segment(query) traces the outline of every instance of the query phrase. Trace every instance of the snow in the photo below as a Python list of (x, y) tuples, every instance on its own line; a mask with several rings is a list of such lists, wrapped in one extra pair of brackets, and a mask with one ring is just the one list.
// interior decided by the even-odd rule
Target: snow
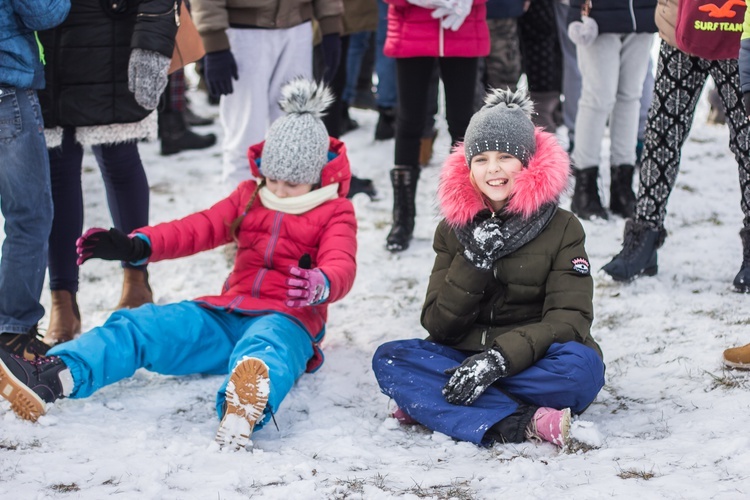
[[(439, 166), (450, 148), (445, 125), (441, 120), (434, 161), (420, 178), (415, 240), (407, 251), (393, 256), (383, 247), (391, 218), (389, 171), (394, 141), (374, 143), (375, 112), (352, 110), (361, 127), (345, 136), (355, 174), (374, 179), (382, 198), (374, 202), (361, 195), (354, 200), (359, 222), (358, 276), (351, 294), (330, 308), (325, 365), (316, 373), (303, 375), (276, 415), (277, 428), (271, 423), (252, 435), (253, 452), (218, 453), (212, 445), (218, 424), (213, 404), (222, 376), (167, 377), (141, 370), (132, 378), (107, 387), (85, 400), (60, 400), (35, 424), (17, 419), (6, 402), (0, 403), (0, 499), (59, 498), (237, 499), (424, 498), (449, 499), (546, 498), (733, 499), (750, 498), (750, 373), (723, 369), (721, 350), (750, 342), (748, 296), (734, 293), (730, 287), (742, 258), (737, 167), (728, 147), (727, 127), (704, 126), (707, 109), (703, 101), (684, 151), (682, 169), (669, 206), (667, 242), (659, 254), (659, 275), (623, 285), (596, 275), (594, 336), (600, 341), (607, 366), (607, 385), (589, 409), (573, 421), (571, 433), (579, 440), (563, 454), (550, 444), (521, 443), (482, 448), (415, 426), (403, 426), (389, 416), (394, 404), (379, 392), (369, 363), (376, 347), (388, 340), (426, 336), (418, 321), (433, 259), (431, 240), (437, 222), (435, 197)], [(151, 221), (155, 223), (180, 217), (211, 205), (227, 192), (219, 182), (220, 148), (161, 158), (156, 142), (141, 147), (151, 188)], [(229, 269), (224, 251), (219, 249), (180, 260), (155, 264), (149, 267), (156, 300), (162, 304), (218, 292)], [(85, 330), (102, 323), (118, 300), (122, 274), (117, 263), (90, 260), (82, 267), (79, 301)], [(598, 271), (620, 248), (624, 220), (615, 217), (612, 221), (584, 222), (592, 271)], [(111, 226), (101, 178), (92, 155), (84, 158), (85, 226)], [(198, 94), (193, 96), (198, 112), (217, 114)], [(195, 130), (220, 132), (218, 125)], [(604, 185), (608, 187), (608, 168), (603, 168)]]

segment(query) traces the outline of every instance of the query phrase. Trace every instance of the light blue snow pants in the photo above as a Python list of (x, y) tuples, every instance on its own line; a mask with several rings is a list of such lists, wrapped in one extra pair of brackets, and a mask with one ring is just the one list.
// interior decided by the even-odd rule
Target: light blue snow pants
[[(54, 347), (48, 354), (59, 356), (69, 368), (75, 383), (71, 398), (85, 398), (100, 388), (131, 376), (140, 368), (167, 375), (206, 374), (228, 374), (243, 357), (261, 358), (269, 368), (270, 392), (263, 422), (255, 428), (260, 427), (269, 420), (296, 381), (305, 371), (307, 361), (314, 355), (310, 336), (297, 322), (285, 315), (275, 313), (261, 316), (249, 316), (205, 308), (189, 300), (175, 304), (163, 305), (148, 304), (132, 310), (119, 310), (112, 314), (103, 326), (92, 329), (76, 339)], [(228, 375), (217, 393), (216, 409), (221, 419)]]

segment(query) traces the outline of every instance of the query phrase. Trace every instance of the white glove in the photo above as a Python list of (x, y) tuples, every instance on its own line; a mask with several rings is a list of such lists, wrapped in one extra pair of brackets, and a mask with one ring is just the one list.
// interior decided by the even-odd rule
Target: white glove
[(449, 29), (456, 32), (461, 26), (471, 11), (473, 0), (443, 0), (444, 5), (437, 7), (432, 13), (432, 18), (441, 19), (441, 26), (445, 29)]

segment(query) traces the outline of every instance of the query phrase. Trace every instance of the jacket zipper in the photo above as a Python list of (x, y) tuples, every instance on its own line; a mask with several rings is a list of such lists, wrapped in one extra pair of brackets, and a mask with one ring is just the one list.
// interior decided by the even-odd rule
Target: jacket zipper
[(162, 13), (138, 13), (136, 17), (161, 17), (169, 15), (174, 13), (175, 22), (176, 26), (180, 27), (180, 22), (179, 7), (178, 2), (175, 2), (173, 7)]
[(258, 273), (254, 282), (251, 293), (252, 297), (259, 298), (260, 288), (268, 269), (272, 269), (273, 256), (280, 232), (281, 224), (283, 217), (283, 213), (279, 212), (276, 212), (272, 226), (272, 233), (264, 255), (264, 267)]

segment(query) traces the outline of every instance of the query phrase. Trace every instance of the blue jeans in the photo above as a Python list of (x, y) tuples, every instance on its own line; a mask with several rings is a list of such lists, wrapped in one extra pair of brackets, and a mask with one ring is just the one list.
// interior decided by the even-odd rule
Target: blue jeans
[(365, 31), (349, 34), (349, 43), (345, 61), (346, 69), (346, 83), (342, 93), (342, 100), (348, 104), (352, 102), (356, 96), (357, 90), (357, 84), (362, 65), (362, 62), (365, 52), (369, 49), (372, 31)]
[(44, 314), (44, 310), (39, 302), (47, 266), (47, 245), (52, 222), (53, 210), (50, 183), (49, 161), (43, 132), (44, 126), (36, 91), (0, 85), (0, 208), (5, 219), (5, 235), (0, 262), (0, 332), (24, 333), (37, 324)]
[(394, 58), (386, 57), (383, 53), (387, 32), (387, 22), (388, 4), (383, 0), (378, 0), (378, 24), (376, 34), (375, 69), (378, 79), (376, 98), (377, 106), (383, 108), (392, 108), (396, 107), (398, 102), (396, 72), (396, 63)]
[(604, 364), (593, 349), (576, 342), (553, 343), (543, 358), (527, 369), (513, 376), (502, 378), (492, 385), (471, 406), (449, 404), (440, 391), (450, 378), (444, 370), (457, 367), (467, 358), (467, 354), (453, 348), (418, 339), (389, 342), (380, 346), (373, 357), (373, 370), (382, 392), (392, 398), (401, 410), (426, 427), (457, 439), (486, 445), (485, 433), (494, 425), (515, 412), (521, 402), (538, 407), (569, 408), (577, 415), (588, 407), (604, 385)]
[[(93, 329), (74, 340), (58, 345), (49, 351), (49, 355), (59, 356), (70, 370), (75, 385), (70, 398), (85, 398), (102, 387), (131, 376), (140, 368), (167, 375), (207, 374), (230, 374), (237, 362), (247, 356), (261, 359), (269, 367), (270, 391), (264, 419), (256, 428), (260, 428), (275, 412), (296, 381), (305, 371), (307, 362), (313, 354), (310, 336), (296, 321), (284, 315), (274, 313), (262, 316), (248, 316), (205, 308), (190, 300), (174, 304), (162, 305), (148, 304), (132, 310), (123, 309), (112, 314), (102, 326)], [(217, 392), (216, 407), (218, 415), (222, 416), (228, 375)]]

